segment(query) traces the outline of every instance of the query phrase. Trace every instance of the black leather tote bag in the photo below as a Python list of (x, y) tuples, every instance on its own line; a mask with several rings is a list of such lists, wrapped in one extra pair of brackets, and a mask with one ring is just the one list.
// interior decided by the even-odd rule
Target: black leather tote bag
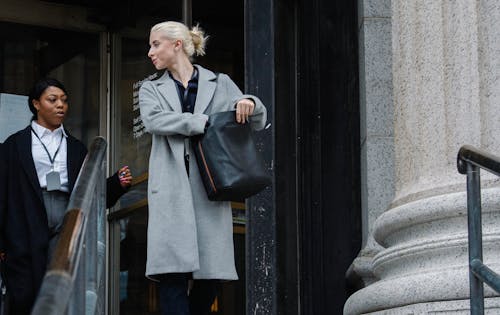
[(240, 124), (235, 121), (235, 111), (215, 113), (209, 116), (209, 123), (205, 134), (193, 137), (192, 142), (197, 163), (209, 200), (216, 201), (233, 201), (242, 200), (259, 192), (272, 183), (271, 179), (264, 166), (262, 159), (257, 151), (252, 137), (250, 123)]

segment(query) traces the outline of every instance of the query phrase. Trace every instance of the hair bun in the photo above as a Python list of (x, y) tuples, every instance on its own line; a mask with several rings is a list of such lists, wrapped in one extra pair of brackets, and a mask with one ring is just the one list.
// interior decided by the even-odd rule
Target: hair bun
[(189, 31), (191, 36), (195, 51), (195, 52), (197, 56), (201, 56), (205, 55), (205, 47), (208, 36), (205, 36), (205, 34), (203, 30), (197, 25), (195, 26), (194, 25), (190, 31)]
[(179, 22), (173, 21), (165, 21), (167, 22), (162, 22), (155, 25), (151, 28), (151, 33), (156, 32), (161, 32), (163, 36), (169, 39), (174, 40), (181, 40), (183, 44), (183, 50), (190, 60), (191, 62), (193, 55), (200, 56), (205, 55), (205, 45), (208, 38), (205, 34), (203, 30), (197, 25), (191, 28), (191, 30), (184, 24)]

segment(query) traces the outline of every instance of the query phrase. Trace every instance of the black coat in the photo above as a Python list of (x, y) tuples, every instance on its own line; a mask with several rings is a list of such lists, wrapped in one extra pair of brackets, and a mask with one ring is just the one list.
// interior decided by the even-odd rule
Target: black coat
[[(0, 147), (0, 251), (6, 253), (6, 260), (2, 263), (4, 280), (13, 304), (22, 305), (31, 308), (40, 286), (47, 267), (47, 252), (49, 241), (48, 221), (31, 149), (31, 134), (30, 127), (26, 128), (10, 136)], [(67, 167), (70, 193), (73, 188), (87, 151), (86, 147), (79, 140), (68, 134), (67, 141)], [(124, 192), (119, 183), (117, 174), (107, 179), (108, 206), (113, 204)]]

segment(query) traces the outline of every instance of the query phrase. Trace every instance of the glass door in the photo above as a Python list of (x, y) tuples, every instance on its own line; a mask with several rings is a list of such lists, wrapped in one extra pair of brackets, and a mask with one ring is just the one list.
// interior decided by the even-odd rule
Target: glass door
[(112, 298), (113, 304), (111, 314), (159, 314), (156, 284), (145, 277), (146, 255), (147, 213), (147, 188), (148, 166), (151, 143), (151, 135), (145, 132), (140, 117), (138, 105), (138, 91), (142, 82), (156, 76), (156, 71), (149, 61), (146, 56), (148, 45), (147, 38), (135, 39), (116, 35), (113, 39), (113, 51), (117, 54), (114, 59), (112, 104), (118, 104), (112, 107), (113, 117), (112, 123), (114, 155), (114, 163), (117, 169), (120, 165), (128, 165), (134, 174), (134, 181), (131, 190), (123, 196), (118, 207), (109, 216), (110, 224), (112, 253), (111, 260), (114, 268), (110, 268), (112, 280)]
[[(70, 133), (85, 144), (89, 145), (93, 138), (99, 134), (100, 120), (100, 99), (99, 94), (100, 64), (99, 51), (100, 43), (99, 34), (92, 34), (5, 22), (0, 22), (0, 92), (2, 96), (0, 106), (1, 119), (9, 120), (13, 114), (15, 121), (10, 120), (10, 125), (3, 123), (0, 128), (11, 128), (5, 131), (5, 136), (9, 133), (22, 129), (29, 124), (32, 115), (16, 116), (28, 108), (27, 96), (31, 87), (36, 80), (43, 77), (54, 77), (63, 83), (67, 89), (69, 96), (69, 114), (64, 124)], [(20, 102), (12, 103), (13, 99)], [(4, 141), (3, 137), (0, 142)]]

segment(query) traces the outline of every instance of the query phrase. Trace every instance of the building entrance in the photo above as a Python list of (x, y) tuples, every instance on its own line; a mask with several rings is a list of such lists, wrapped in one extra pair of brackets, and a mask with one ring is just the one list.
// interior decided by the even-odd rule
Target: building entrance
[(0, 107), (0, 117), (3, 121), (0, 127), (2, 136), (0, 143), (10, 134), (27, 126), (31, 117), (26, 111), (28, 109), (27, 96), (32, 85), (36, 80), (42, 77), (53, 77), (63, 82), (69, 92), (69, 114), (65, 122), (65, 126), (73, 135), (87, 144), (99, 133), (100, 118), (99, 109), (101, 102), (99, 98), (99, 36), (95, 35), (64, 30), (10, 23), (0, 22), (0, 91), (3, 95)]
[[(159, 314), (158, 288), (156, 283), (145, 278), (147, 222), (148, 215), (147, 187), (149, 154), (151, 145), (151, 136), (145, 131), (140, 119), (138, 103), (138, 91), (144, 80), (150, 80), (163, 74), (156, 72), (147, 55), (149, 48), (149, 28), (156, 23), (167, 20), (182, 20), (181, 1), (174, 1), (168, 4), (157, 2), (157, 9), (152, 11), (147, 17), (138, 17), (136, 29), (123, 29), (112, 34), (110, 39), (111, 61), (111, 101), (110, 114), (112, 118), (110, 128), (112, 137), (111, 150), (113, 168), (127, 164), (133, 171), (136, 178), (132, 189), (108, 217), (110, 225), (110, 265), (114, 268), (110, 269), (110, 313), (115, 314)], [(243, 91), (244, 86), (243, 41), (243, 1), (213, 3), (209, 5), (202, 1), (192, 1), (190, 12), (193, 24), (199, 24), (210, 37), (206, 49), (207, 55), (194, 61), (198, 64), (218, 72), (226, 73), (233, 78)], [(235, 250), (239, 280), (221, 284), (217, 298), (212, 307), (212, 314), (245, 314), (245, 202), (235, 201), (233, 205)]]
[[(49, 75), (63, 82), (68, 89), (70, 112), (64, 124), (70, 132), (88, 146), (96, 135), (104, 136), (108, 142), (108, 169), (113, 170), (122, 165), (129, 165), (135, 176), (134, 186), (113, 209), (109, 209), (108, 276), (107, 310), (109, 314), (159, 314), (156, 285), (144, 277), (146, 253), (148, 160), (151, 139), (138, 123), (137, 91), (142, 81), (157, 74), (147, 57), (149, 28), (155, 23), (166, 20), (182, 20), (182, 1), (149, 1), (147, 8), (140, 1), (126, 1), (115, 7), (105, 1), (18, 1), (0, 0), (0, 93), (10, 95), (15, 99), (23, 100), (35, 80)], [(207, 47), (207, 56), (195, 61), (208, 69), (229, 74), (240, 88), (244, 90), (244, 27), (243, 0), (212, 3), (196, 0), (191, 2), (190, 10), (193, 24), (199, 23), (210, 36)], [(213, 306), (213, 314), (245, 314), (245, 202), (233, 202), (234, 216), (234, 238), (239, 280), (222, 284), (220, 294)], [(30, 116), (19, 122), (19, 130), (29, 123)], [(28, 5), (36, 15), (25, 10)]]

